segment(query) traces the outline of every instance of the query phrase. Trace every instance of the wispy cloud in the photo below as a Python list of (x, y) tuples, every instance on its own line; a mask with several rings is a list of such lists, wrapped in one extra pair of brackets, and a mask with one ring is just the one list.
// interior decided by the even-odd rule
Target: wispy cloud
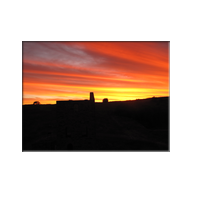
[(89, 90), (97, 93), (96, 100), (101, 100), (108, 93), (108, 98), (112, 100), (119, 100), (141, 98), (145, 98), (149, 96), (169, 96), (169, 55), (168, 42), (23, 42), (23, 103), (31, 103), (36, 97), (34, 96), (31, 101), (24, 95), (36, 95), (43, 100), (45, 98), (48, 103), (47, 96), (51, 96), (50, 102), (55, 103), (56, 99), (60, 97), (66, 99), (76, 99), (87, 98)]

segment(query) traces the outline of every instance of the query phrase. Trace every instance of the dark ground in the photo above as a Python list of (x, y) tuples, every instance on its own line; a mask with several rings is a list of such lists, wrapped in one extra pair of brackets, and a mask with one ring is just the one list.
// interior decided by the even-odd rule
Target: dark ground
[(120, 150), (125, 151), (169, 151), (169, 97), (164, 97), (162, 98), (155, 98), (131, 101), (102, 103), (95, 103), (95, 111), (89, 115), (85, 112), (77, 109), (68, 115), (63, 108), (61, 113), (57, 105), (22, 105), (23, 114), (22, 116), (23, 132), (23, 151), (57, 151), (61, 150), (88, 151), (116, 151)]

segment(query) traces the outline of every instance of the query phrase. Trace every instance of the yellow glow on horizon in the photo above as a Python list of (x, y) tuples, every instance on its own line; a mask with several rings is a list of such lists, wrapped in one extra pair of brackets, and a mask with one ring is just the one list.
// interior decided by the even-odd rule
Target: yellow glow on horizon
[(55, 104), (57, 100), (80, 100), (89, 99), (89, 93), (94, 92), (95, 102), (101, 102), (105, 97), (110, 101), (122, 101), (149, 98), (154, 96), (157, 97), (169, 96), (169, 42), (43, 42), (23, 42), (23, 104), (33, 104), (34, 101), (38, 100), (43, 104)]

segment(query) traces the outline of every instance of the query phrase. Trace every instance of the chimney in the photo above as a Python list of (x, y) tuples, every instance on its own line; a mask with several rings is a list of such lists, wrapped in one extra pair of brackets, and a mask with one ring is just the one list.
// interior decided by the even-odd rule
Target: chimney
[(94, 93), (92, 92), (90, 92), (90, 100), (91, 102), (95, 102), (94, 95)]

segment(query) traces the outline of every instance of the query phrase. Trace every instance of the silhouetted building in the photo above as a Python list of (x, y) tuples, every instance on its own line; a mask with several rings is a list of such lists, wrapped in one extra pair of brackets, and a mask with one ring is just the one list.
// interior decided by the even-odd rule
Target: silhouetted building
[[(94, 146), (93, 142), (95, 126), (95, 115), (94, 117), (95, 109), (95, 103), (94, 94), (92, 91), (90, 94), (90, 100), (78, 100), (72, 101), (74, 100), (62, 101), (56, 101), (57, 117), (57, 145), (59, 149), (70, 149), (71, 147), (74, 149), (84, 149), (84, 150)], [(89, 142), (84, 142), (87, 141)], [(89, 146), (91, 147), (86, 147)]]

